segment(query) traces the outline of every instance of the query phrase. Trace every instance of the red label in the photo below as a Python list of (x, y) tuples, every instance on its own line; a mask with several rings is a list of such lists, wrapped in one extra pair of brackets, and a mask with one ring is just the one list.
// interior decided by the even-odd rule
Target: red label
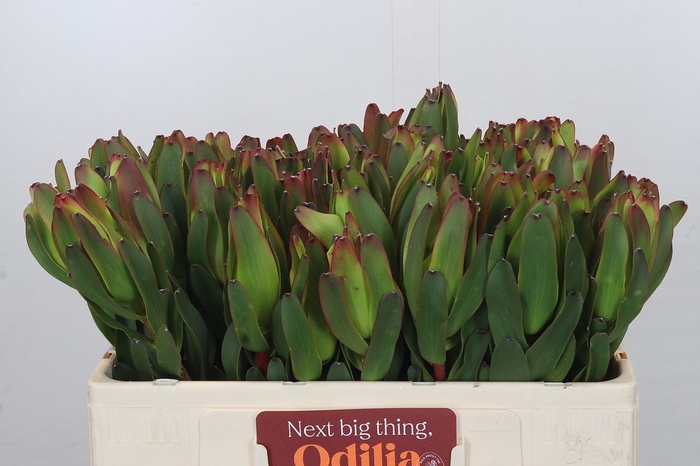
[(452, 410), (443, 408), (394, 408), (388, 409), (333, 410), (313, 411), (268, 411), (260, 413), (256, 420), (257, 443), (265, 446), (268, 452), (269, 466), (449, 466), (452, 449), (456, 446), (456, 416)]

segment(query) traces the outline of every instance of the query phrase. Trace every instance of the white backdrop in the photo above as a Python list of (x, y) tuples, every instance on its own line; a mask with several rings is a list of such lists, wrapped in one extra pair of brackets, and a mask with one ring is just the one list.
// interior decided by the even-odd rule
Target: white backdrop
[(177, 128), (201, 138), (209, 131), (225, 130), (235, 139), (247, 133), (264, 139), (290, 132), (303, 143), (311, 127), (361, 121), (366, 103), (377, 102), (383, 111), (415, 105), (426, 87), (436, 86), (438, 78), (451, 84), (460, 104), (461, 130), (468, 133), (494, 119), (503, 122), (554, 115), (576, 120), (579, 140), (592, 145), (605, 132), (617, 143), (614, 169), (650, 177), (659, 184), (663, 203), (684, 198), (691, 207), (675, 232), (675, 258), (666, 279), (631, 328), (625, 342), (637, 374), (641, 404), (641, 465), (692, 464), (700, 434), (700, 338), (700, 250), (698, 246), (700, 150), (697, 139), (700, 111), (700, 4), (696, 1), (599, 0), (505, 1), (469, 5), (459, 0), (287, 1), (33, 1), (0, 1), (0, 191), (0, 402), (0, 465), (87, 465), (86, 381), (106, 346), (77, 293), (48, 276), (32, 258), (25, 243), (22, 210), (29, 201), (28, 188), (33, 181), (51, 181), (56, 158), (73, 168), (97, 137), (108, 138), (120, 129), (135, 143), (149, 148), (154, 136)]

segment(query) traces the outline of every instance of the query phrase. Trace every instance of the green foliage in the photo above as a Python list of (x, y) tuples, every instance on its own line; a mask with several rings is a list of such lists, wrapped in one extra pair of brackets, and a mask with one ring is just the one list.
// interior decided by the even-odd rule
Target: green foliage
[(344, 124), (331, 131), (322, 125), (312, 129), (306, 146), (299, 146), (289, 134), (266, 141), (246, 136), (233, 146), (227, 133), (208, 134), (201, 141), (175, 130), (170, 136), (157, 136), (148, 154), (120, 134), (108, 140), (98, 139), (75, 170), (75, 188), (62, 161), (55, 166), (56, 184), (36, 183), (30, 187), (31, 201), (24, 213), (28, 246), (44, 270), (81, 293), (100, 331), (118, 351), (112, 376), (125, 381), (167, 377), (191, 380), (493, 380), (596, 381), (605, 378), (614, 351), (671, 264), (673, 230), (688, 208), (682, 200), (661, 206), (655, 183), (611, 170), (615, 147), (606, 135), (590, 148), (576, 140), (574, 123), (553, 117), (504, 125), (492, 122), (467, 137), (459, 133), (457, 103), (450, 86), (441, 84), (427, 93), (401, 124), (402, 110), (383, 115), (376, 104), (368, 105), (362, 125)]

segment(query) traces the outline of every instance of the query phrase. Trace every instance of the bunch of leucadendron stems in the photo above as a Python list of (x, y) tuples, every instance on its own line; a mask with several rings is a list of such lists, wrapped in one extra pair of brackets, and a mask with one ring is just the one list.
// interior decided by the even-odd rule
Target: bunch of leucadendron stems
[(75, 169), (73, 188), (62, 160), (55, 165), (56, 185), (38, 182), (30, 187), (31, 201), (25, 211), (26, 239), (37, 261), (54, 277), (77, 290), (85, 299), (96, 325), (116, 350), (113, 378), (132, 381), (171, 378), (186, 380), (228, 380), (597, 381), (613, 376), (612, 358), (633, 319), (662, 280), (671, 262), (673, 230), (688, 208), (682, 200), (660, 206), (658, 188), (651, 180), (620, 173), (610, 176), (615, 147), (606, 135), (590, 148), (576, 140), (574, 122), (553, 117), (505, 124), (493, 123), (467, 137), (459, 133), (457, 103), (450, 87), (442, 84), (427, 93), (401, 124), (402, 109), (384, 115), (374, 103), (367, 107), (363, 123), (312, 128), (306, 145), (300, 148), (289, 134), (266, 142), (245, 135), (235, 147), (226, 133), (209, 134), (201, 141), (175, 130), (169, 137), (157, 136), (148, 154), (121, 134), (108, 140), (98, 139)]

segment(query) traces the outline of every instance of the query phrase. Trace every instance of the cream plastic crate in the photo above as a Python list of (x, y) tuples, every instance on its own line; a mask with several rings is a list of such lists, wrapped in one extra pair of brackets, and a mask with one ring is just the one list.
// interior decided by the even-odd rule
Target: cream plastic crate
[(596, 383), (552, 383), (450, 382), (436, 383), (386, 382), (318, 382), (296, 383), (270, 382), (120, 382), (110, 379), (113, 353), (107, 353), (89, 380), (88, 405), (90, 429), (91, 466), (192, 466), (267, 466), (267, 451), (256, 443), (255, 418), (261, 411), (431, 407), (450, 408), (456, 413), (458, 446), (452, 450), (451, 466), (535, 466), (580, 465), (636, 466), (638, 456), (638, 400), (633, 370), (623, 350), (615, 354), (620, 375), (613, 380)]

